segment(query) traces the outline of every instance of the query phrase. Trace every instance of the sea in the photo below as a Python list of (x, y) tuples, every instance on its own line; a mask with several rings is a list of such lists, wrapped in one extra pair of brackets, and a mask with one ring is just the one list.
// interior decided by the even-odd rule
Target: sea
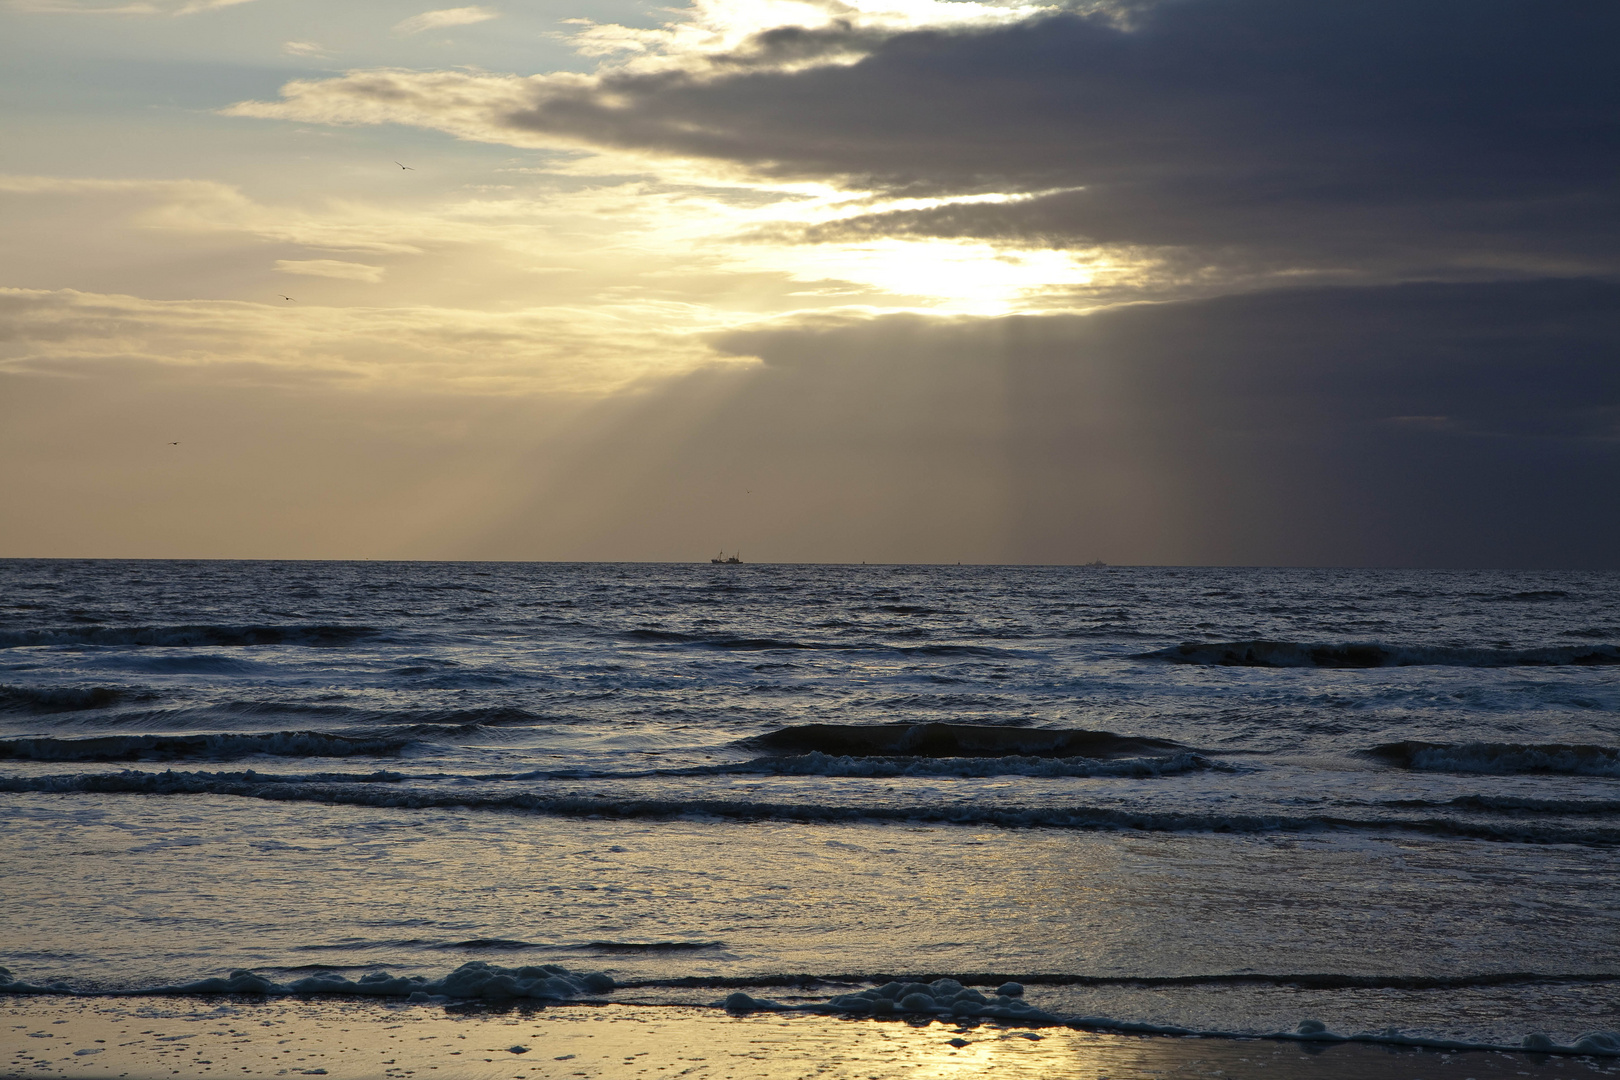
[(423, 1009), (498, 997), (901, 1014), (1077, 1019), (1090, 1026), (1251, 1034), (1310, 1032), (1463, 1044), (1562, 1046), (1620, 1022), (1620, 573), (1119, 567), (6, 560), (0, 571), (0, 993), (371, 994)]

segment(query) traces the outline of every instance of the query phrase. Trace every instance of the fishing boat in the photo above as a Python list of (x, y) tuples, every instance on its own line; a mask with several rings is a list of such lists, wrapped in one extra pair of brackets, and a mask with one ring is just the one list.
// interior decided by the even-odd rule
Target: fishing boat
[(740, 558), (740, 551), (728, 558), (722, 550), (717, 557), (711, 558), (711, 564), (734, 565), (739, 565), (743, 562)]

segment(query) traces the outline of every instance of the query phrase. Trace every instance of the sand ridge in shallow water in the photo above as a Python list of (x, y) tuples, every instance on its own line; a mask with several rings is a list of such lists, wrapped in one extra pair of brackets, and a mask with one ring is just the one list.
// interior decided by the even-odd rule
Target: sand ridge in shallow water
[(224, 997), (202, 1000), (29, 998), (0, 1001), (0, 1077), (319, 1076), (397, 1080), (435, 1076), (524, 1080), (587, 1077), (609, 1080), (673, 1076), (772, 1080), (810, 1076), (871, 1079), (993, 1075), (999, 1078), (1086, 1078), (1184, 1080), (1262, 1075), (1280, 1080), (1362, 1080), (1373, 1077), (1438, 1080), (1620, 1076), (1620, 1063), (1592, 1059), (1489, 1052), (1443, 1053), (1353, 1044), (1327, 1047), (1260, 1041), (1122, 1035), (1048, 1028), (1037, 1031), (1001, 1026), (839, 1020), (821, 1016), (729, 1016), (709, 1010), (618, 1005), (547, 1008), (430, 1007), (357, 1001), (250, 1001)]

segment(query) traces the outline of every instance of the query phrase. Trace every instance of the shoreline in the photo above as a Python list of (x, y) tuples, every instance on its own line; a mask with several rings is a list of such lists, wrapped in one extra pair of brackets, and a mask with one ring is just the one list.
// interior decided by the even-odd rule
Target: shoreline
[(1367, 1042), (1303, 1042), (1263, 1038), (1183, 1036), (933, 1020), (876, 1020), (802, 1013), (731, 1015), (719, 1009), (685, 1006), (529, 1002), (428, 1004), (375, 999), (123, 996), (8, 995), (0, 1001), (0, 1077), (323, 1076), (386, 1080), (438, 1075), (483, 1078), (730, 1078), (847, 1077), (857, 1080), (968, 1075), (1183, 1080), (1263, 1074), (1281, 1080), (1359, 1080), (1378, 1076), (1414, 1080), (1487, 1080), (1499, 1077), (1620, 1076), (1620, 1060), (1519, 1050), (1441, 1050)]

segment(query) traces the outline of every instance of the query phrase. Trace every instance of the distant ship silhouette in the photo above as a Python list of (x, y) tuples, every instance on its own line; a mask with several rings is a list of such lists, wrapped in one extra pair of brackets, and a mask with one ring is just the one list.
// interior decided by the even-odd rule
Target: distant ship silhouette
[(732, 565), (741, 564), (740, 552), (727, 558), (722, 550), (717, 557), (711, 558), (711, 564), (719, 564)]

